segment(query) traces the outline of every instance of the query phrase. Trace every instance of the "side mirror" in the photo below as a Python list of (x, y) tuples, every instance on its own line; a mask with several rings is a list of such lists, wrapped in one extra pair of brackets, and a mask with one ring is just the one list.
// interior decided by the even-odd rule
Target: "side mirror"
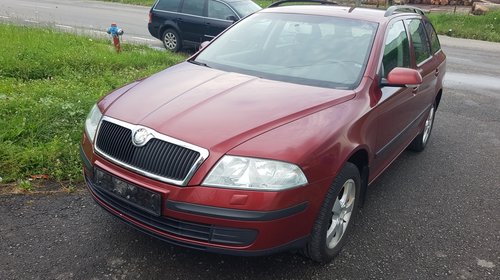
[(237, 20), (236, 16), (232, 15), (228, 16), (227, 15), (226, 20), (228, 20), (234, 22), (238, 21)]
[(201, 50), (205, 48), (210, 42), (211, 41), (205, 41), (201, 43), (199, 47), (199, 50)]
[(406, 87), (416, 87), (422, 83), (422, 76), (417, 70), (413, 69), (400, 67), (396, 67), (388, 73), (387, 79), (383, 79), (381, 83), (381, 86)]

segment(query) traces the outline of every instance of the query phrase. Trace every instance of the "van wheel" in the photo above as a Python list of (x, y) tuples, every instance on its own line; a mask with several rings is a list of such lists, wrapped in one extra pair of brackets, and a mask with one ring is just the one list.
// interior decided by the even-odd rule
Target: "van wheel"
[(359, 170), (354, 164), (347, 162), (338, 175), (334, 182), (330, 187), (322, 205), (313, 227), (310, 240), (303, 251), (305, 255), (315, 261), (322, 263), (327, 263), (334, 259), (339, 253), (346, 242), (353, 226), (355, 217), (358, 211), (358, 206), (360, 198), (361, 180)]
[(411, 150), (416, 152), (420, 152), (424, 150), (426, 145), (427, 144), (432, 131), (434, 121), (435, 113), (435, 104), (433, 104), (429, 111), (428, 115), (425, 122), (423, 131), (412, 141), (408, 147)]
[(176, 52), (181, 49), (182, 44), (181, 41), (180, 37), (176, 31), (172, 29), (168, 29), (163, 33), (162, 37), (162, 41), (166, 49), (172, 51), (172, 52)]

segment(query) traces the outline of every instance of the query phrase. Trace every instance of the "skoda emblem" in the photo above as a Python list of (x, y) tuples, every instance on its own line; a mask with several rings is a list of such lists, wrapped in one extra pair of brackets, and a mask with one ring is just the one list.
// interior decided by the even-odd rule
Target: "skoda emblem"
[(136, 146), (142, 146), (146, 144), (150, 137), (150, 134), (146, 128), (140, 128), (134, 131), (132, 138), (132, 143)]

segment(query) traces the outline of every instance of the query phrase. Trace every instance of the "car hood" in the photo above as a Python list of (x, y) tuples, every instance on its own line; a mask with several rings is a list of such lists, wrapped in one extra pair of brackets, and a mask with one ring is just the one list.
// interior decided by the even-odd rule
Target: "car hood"
[(138, 83), (116, 98), (105, 110), (105, 115), (133, 124), (139, 124), (155, 130), (160, 133), (209, 149), (224, 153), (235, 146), (269, 130), (317, 111), (351, 99), (354, 95), (353, 91), (331, 89), (267, 80), (251, 76), (217, 70), (184, 62), (154, 75)]

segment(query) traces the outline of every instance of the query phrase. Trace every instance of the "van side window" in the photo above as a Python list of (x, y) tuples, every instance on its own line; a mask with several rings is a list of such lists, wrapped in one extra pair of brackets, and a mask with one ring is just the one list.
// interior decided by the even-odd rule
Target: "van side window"
[(383, 77), (386, 78), (389, 72), (396, 67), (410, 67), (409, 43), (405, 27), (402, 21), (397, 21), (390, 27), (386, 38), (382, 63), (383, 71)]
[(167, 11), (177, 12), (178, 11), (181, 0), (160, 0), (155, 7), (156, 10)]
[(413, 44), (413, 48), (417, 65), (427, 59), (431, 56), (430, 49), (430, 45), (427, 38), (424, 27), (420, 19), (410, 19), (405, 21), (408, 26), (411, 38)]
[(183, 5), (181, 11), (183, 13), (192, 15), (203, 16), (203, 13), (205, 4), (205, 0), (184, 0)]
[(224, 20), (228, 20), (231, 16), (235, 18), (237, 18), (236, 16), (230, 8), (226, 5), (220, 2), (212, 0), (209, 0), (208, 5), (208, 17), (210, 18), (214, 18)]

